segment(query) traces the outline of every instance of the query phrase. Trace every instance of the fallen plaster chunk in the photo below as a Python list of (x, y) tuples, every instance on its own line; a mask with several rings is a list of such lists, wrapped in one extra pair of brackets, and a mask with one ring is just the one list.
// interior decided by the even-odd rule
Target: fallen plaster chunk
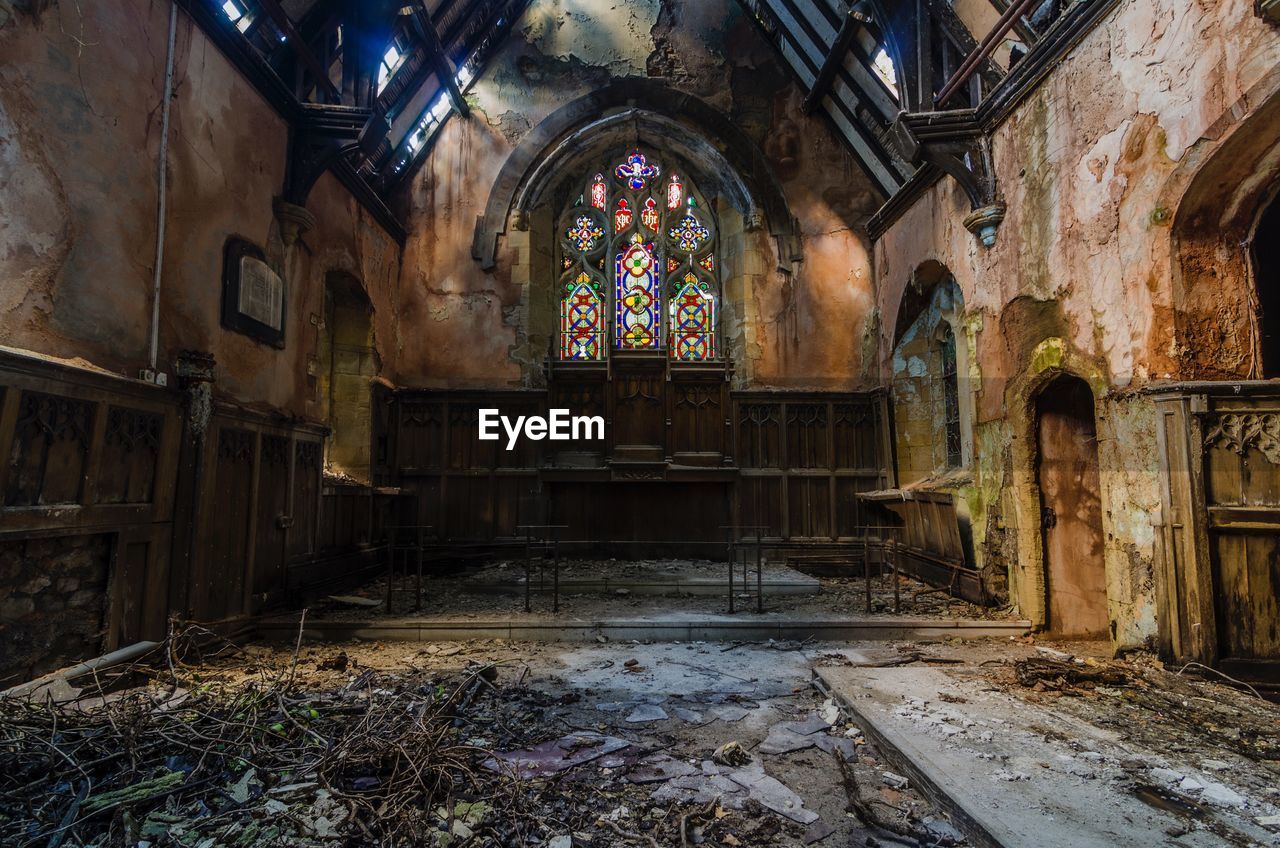
[(810, 845), (821, 841), (835, 832), (835, 828), (820, 819), (811, 824), (801, 839), (805, 845)]
[(818, 814), (804, 808), (802, 799), (779, 781), (765, 774), (762, 764), (757, 763), (750, 767), (730, 773), (729, 779), (748, 790), (749, 797), (765, 807), (798, 823), (807, 825), (819, 819)]
[(822, 730), (827, 730), (832, 726), (833, 722), (828, 721), (825, 717), (819, 716), (813, 716), (802, 722), (788, 722), (782, 725), (792, 732), (802, 736), (810, 735)]
[(1266, 816), (1258, 816), (1255, 820), (1258, 824), (1267, 827), (1275, 827), (1280, 826), (1280, 815), (1270, 815)]
[(678, 777), (683, 777), (700, 773), (699, 769), (689, 763), (666, 754), (657, 754), (643, 760), (627, 773), (626, 778), (630, 783), (641, 784), (655, 783), (669, 780)]
[(702, 723), (704, 719), (702, 713), (682, 707), (672, 707), (671, 712), (674, 716), (682, 721), (695, 724)]
[(745, 718), (749, 711), (742, 707), (730, 704), (721, 704), (713, 707), (709, 712), (713, 717), (725, 722), (735, 722)]
[(764, 742), (757, 748), (761, 753), (770, 754), (778, 754), (787, 753), (812, 747), (816, 744), (814, 738), (796, 733), (783, 724), (772, 726)]
[(1167, 785), (1181, 782), (1186, 775), (1167, 768), (1158, 767), (1150, 769), (1148, 773), (1151, 779), (1156, 782)]
[(1188, 776), (1183, 779), (1178, 785), (1178, 789), (1183, 792), (1190, 793), (1202, 792), (1205, 788), (1204, 784), (1192, 777)]
[(908, 787), (909, 783), (907, 778), (892, 772), (882, 772), (882, 780), (886, 785), (899, 790), (904, 790)]
[(1014, 772), (1002, 769), (995, 772), (993, 776), (996, 780), (1009, 782), (1024, 781), (1030, 780), (1030, 775), (1024, 772)]
[(669, 717), (665, 710), (658, 706), (650, 704), (641, 704), (636, 707), (624, 720), (629, 723), (647, 723), (657, 721), (665, 720)]
[(1238, 808), (1244, 807), (1246, 802), (1244, 798), (1233, 790), (1221, 783), (1209, 782), (1204, 785), (1201, 797), (1204, 801), (1218, 806)]
[(960, 844), (966, 841), (966, 836), (952, 824), (944, 819), (926, 818), (922, 823), (925, 829), (938, 841), (945, 844)]
[(623, 739), (591, 733), (581, 733), (542, 743), (528, 750), (500, 753), (484, 761), (483, 766), (494, 771), (512, 768), (519, 779), (526, 779), (557, 773), (583, 764), (627, 747), (631, 744)]

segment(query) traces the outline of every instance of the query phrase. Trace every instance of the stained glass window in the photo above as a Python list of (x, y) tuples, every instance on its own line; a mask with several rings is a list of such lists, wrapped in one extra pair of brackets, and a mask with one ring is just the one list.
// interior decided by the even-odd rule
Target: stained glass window
[(685, 361), (704, 361), (716, 358), (715, 341), (715, 299), (708, 283), (700, 279), (691, 271), (684, 275), (681, 286), (670, 303), (671, 357)]
[(573, 281), (566, 286), (567, 292), (561, 304), (561, 349), (563, 358), (574, 360), (600, 360), (603, 356), (604, 310), (600, 292), (601, 285), (598, 279), (585, 272), (580, 272)]
[(667, 169), (658, 158), (638, 149), (618, 155), (584, 180), (584, 190), (572, 189), (576, 200), (560, 219), (561, 299), (559, 357), (564, 360), (602, 361), (610, 350), (665, 352), (671, 359), (690, 362), (718, 359), (718, 293), (715, 220), (690, 181)]

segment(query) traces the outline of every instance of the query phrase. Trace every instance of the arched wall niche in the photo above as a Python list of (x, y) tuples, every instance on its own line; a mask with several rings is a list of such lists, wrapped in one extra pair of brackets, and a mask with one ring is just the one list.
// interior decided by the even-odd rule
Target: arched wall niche
[(493, 185), (483, 214), (477, 221), (471, 253), (486, 271), (496, 267), (499, 239), (513, 230), (525, 230), (547, 197), (548, 188), (559, 184), (570, 163), (590, 159), (591, 152), (638, 142), (682, 157), (696, 167), (691, 168), (705, 194), (723, 197), (735, 208), (751, 231), (765, 227), (776, 240), (779, 270), (790, 272), (792, 263), (801, 259), (798, 229), (777, 179), (760, 149), (730, 118), (697, 97), (672, 88), (658, 80), (631, 78), (603, 87), (558, 109), (527, 134), (508, 158)]
[(1247, 379), (1264, 377), (1258, 293), (1258, 286), (1275, 284), (1258, 279), (1252, 247), (1259, 222), (1280, 188), (1280, 95), (1272, 94), (1253, 115), (1238, 123), (1208, 157), (1191, 163), (1196, 169), (1178, 203), (1173, 218), (1173, 298), (1177, 354), (1183, 379)]
[(945, 477), (957, 485), (956, 474), (970, 467), (973, 459), (973, 406), (970, 379), (971, 344), (964, 321), (964, 296), (949, 269), (934, 259), (918, 265), (904, 290), (895, 315), (892, 348), (887, 359), (887, 377), (892, 390), (898, 483), (906, 485), (931, 478)]
[(372, 450), (371, 384), (382, 366), (376, 348), (372, 322), (374, 309), (361, 281), (348, 271), (337, 269), (325, 273), (322, 329), (318, 340), (319, 386), (325, 420), (331, 430), (325, 445), (325, 466), (328, 471), (368, 482), (371, 476)]

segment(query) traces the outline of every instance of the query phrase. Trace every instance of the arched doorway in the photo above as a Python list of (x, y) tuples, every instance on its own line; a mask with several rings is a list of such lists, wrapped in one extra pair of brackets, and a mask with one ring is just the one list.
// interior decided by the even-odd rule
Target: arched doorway
[(1040, 528), (1044, 554), (1047, 629), (1056, 636), (1091, 637), (1107, 635), (1110, 625), (1107, 601), (1097, 439), (1093, 393), (1085, 381), (1073, 375), (1061, 374), (1044, 387), (1035, 399), (1037, 452), (1036, 479), (1041, 501)]
[(379, 371), (372, 330), (372, 306), (359, 280), (344, 271), (331, 271), (325, 276), (324, 328), (320, 336), (321, 393), (331, 434), (326, 443), (325, 469), (369, 483), (371, 463), (371, 381)]
[(1273, 198), (1260, 217), (1252, 239), (1254, 268), (1254, 282), (1257, 301), (1259, 342), (1261, 366), (1261, 376), (1265, 379), (1280, 378), (1280, 198)]

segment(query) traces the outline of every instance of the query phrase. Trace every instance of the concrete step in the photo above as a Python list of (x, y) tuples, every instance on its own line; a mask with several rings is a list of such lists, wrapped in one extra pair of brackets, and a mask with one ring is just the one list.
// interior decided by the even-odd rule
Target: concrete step
[[(673, 613), (669, 615), (626, 619), (588, 620), (562, 616), (515, 615), (507, 619), (474, 619), (433, 617), (354, 620), (306, 619), (303, 635), (310, 640), (340, 641), (353, 639), (420, 642), (489, 639), (540, 642), (589, 642), (602, 637), (610, 641), (631, 640), (661, 642), (798, 640), (833, 641), (861, 641), (942, 638), (1002, 638), (1024, 635), (1031, 623), (1021, 620), (963, 620), (890, 617), (837, 617), (805, 618), (774, 613), (727, 615)], [(261, 620), (257, 634), (265, 640), (286, 642), (298, 639), (299, 615), (294, 614)]]
[[(1224, 844), (1210, 826), (1192, 827), (1177, 812), (1148, 805), (1133, 791), (1135, 784), (1121, 764), (1136, 761), (1158, 764), (1168, 753), (1145, 751), (1120, 739), (1114, 730), (1088, 723), (1046, 704), (1028, 702), (1001, 691), (973, 668), (916, 665), (890, 668), (816, 667), (814, 685), (837, 700), (893, 769), (944, 810), (973, 844), (987, 848), (1098, 848), (1102, 846), (1165, 848), (1170, 845), (1205, 848)], [(1272, 835), (1250, 821), (1244, 810), (1215, 810), (1231, 828), (1264, 845)], [(1168, 834), (1182, 833), (1173, 843)]]

